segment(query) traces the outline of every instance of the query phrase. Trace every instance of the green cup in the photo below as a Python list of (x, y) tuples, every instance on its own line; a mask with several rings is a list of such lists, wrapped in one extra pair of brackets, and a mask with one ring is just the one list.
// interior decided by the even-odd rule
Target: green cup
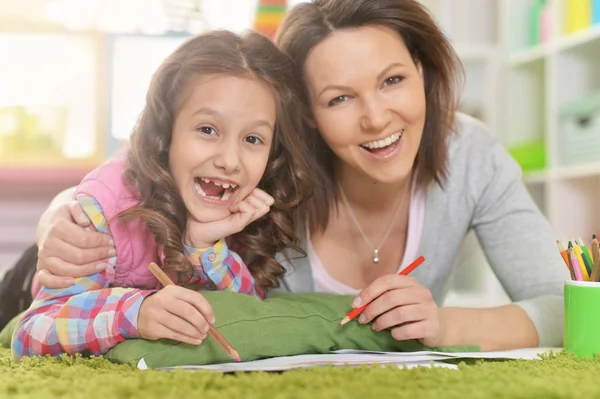
[(564, 294), (565, 316), (564, 347), (566, 352), (572, 353), (581, 358), (593, 358), (595, 354), (600, 355), (600, 283), (596, 282), (590, 282), (567, 280), (564, 286)]

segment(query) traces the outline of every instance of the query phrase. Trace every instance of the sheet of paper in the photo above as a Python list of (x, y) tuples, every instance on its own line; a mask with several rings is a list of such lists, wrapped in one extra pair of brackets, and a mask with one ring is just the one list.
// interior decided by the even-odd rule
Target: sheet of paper
[(539, 360), (539, 353), (548, 353), (551, 351), (558, 352), (562, 351), (562, 348), (524, 348), (519, 349), (504, 351), (476, 352), (436, 352), (428, 351), (406, 352), (385, 352), (354, 350), (341, 350), (332, 352), (338, 354), (366, 354), (379, 355), (386, 358), (397, 359), (408, 359), (414, 356), (424, 356), (433, 355), (442, 356), (446, 358), (468, 358), (491, 359), (508, 359)]
[[(175, 367), (158, 368), (162, 370), (212, 370), (226, 373), (233, 372), (262, 371), (281, 371), (311, 367), (328, 366), (345, 366), (370, 365), (377, 364), (411, 368), (421, 366), (429, 367), (434, 366), (452, 368), (458, 368), (454, 365), (440, 362), (444, 360), (460, 358), (491, 359), (520, 359), (531, 360), (540, 359), (539, 353), (558, 352), (563, 348), (527, 348), (507, 351), (485, 352), (435, 352), (429, 351), (407, 352), (381, 352), (357, 350), (341, 350), (326, 354), (303, 355), (279, 357), (239, 363), (228, 363), (198, 366), (194, 365), (183, 365)], [(143, 358), (138, 363), (138, 368), (142, 370), (149, 369)]]
[[(271, 371), (280, 371), (312, 367), (325, 366), (347, 366), (370, 365), (378, 364), (383, 365), (391, 365), (411, 368), (420, 366), (429, 367), (434, 366), (450, 368), (456, 368), (456, 366), (436, 361), (441, 360), (448, 359), (448, 357), (436, 354), (412, 355), (404, 358), (394, 357), (386, 355), (369, 353), (343, 353), (341, 354), (334, 353), (330, 354), (325, 354), (303, 355), (280, 357), (237, 363), (229, 363), (197, 366), (193, 365), (185, 365), (174, 367), (158, 368), (161, 370), (210, 370), (224, 372)], [(138, 368), (142, 370), (148, 369), (143, 357), (138, 363)]]

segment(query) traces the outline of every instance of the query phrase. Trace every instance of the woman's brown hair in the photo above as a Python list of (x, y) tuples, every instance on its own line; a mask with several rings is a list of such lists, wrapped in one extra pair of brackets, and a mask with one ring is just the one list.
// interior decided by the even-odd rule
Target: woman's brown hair
[(127, 156), (128, 166), (123, 175), (140, 195), (139, 205), (124, 212), (119, 216), (125, 220), (140, 219), (145, 222), (163, 250), (165, 270), (177, 272), (181, 283), (185, 283), (193, 275), (193, 266), (184, 254), (182, 237), (185, 230), (188, 213), (169, 170), (169, 153), (173, 123), (190, 85), (200, 76), (219, 74), (236, 75), (250, 75), (267, 83), (278, 96), (277, 122), (268, 164), (258, 187), (270, 194), (276, 200), (270, 212), (231, 238), (236, 251), (244, 259), (258, 286), (262, 288), (277, 287), (285, 269), (275, 259), (275, 254), (287, 248), (300, 251), (296, 234), (296, 221), (301, 219), (297, 213), (302, 200), (310, 196), (313, 180), (305, 148), (300, 136), (301, 118), (294, 110), (302, 108), (295, 85), (292, 61), (267, 38), (253, 31), (241, 36), (225, 31), (214, 31), (190, 38), (177, 49), (163, 62), (154, 75), (147, 93), (145, 106), (131, 137), (131, 147)]
[[(318, 44), (337, 30), (348, 29), (371, 25), (383, 26), (395, 30), (404, 41), (414, 61), (422, 66), (425, 84), (426, 108), (426, 119), (422, 138), (416, 160), (416, 169), (419, 186), (425, 186), (434, 180), (441, 185), (446, 177), (446, 168), (448, 148), (447, 140), (454, 126), (454, 114), (458, 105), (457, 87), (462, 77), (462, 67), (451, 45), (424, 6), (414, 0), (313, 0), (313, 2), (299, 4), (290, 11), (278, 29), (276, 41), (279, 47), (293, 59), (295, 64), (295, 77), (302, 86), (300, 97), (307, 107), (311, 105), (304, 77), (304, 67), (307, 57)], [(333, 163), (335, 156), (316, 129), (311, 128), (305, 123), (307, 145), (314, 151), (320, 177), (313, 196), (306, 205), (310, 228), (324, 230), (327, 226), (331, 209), (337, 202), (339, 192), (335, 179)]]

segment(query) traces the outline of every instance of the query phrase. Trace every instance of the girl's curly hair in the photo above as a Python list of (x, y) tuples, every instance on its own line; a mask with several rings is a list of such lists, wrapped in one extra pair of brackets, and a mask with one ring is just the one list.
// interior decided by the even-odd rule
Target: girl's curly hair
[(269, 213), (230, 238), (234, 248), (245, 261), (258, 286), (266, 289), (278, 286), (280, 277), (285, 273), (284, 267), (276, 261), (275, 254), (286, 249), (302, 252), (296, 232), (301, 231), (304, 221), (298, 211), (303, 202), (312, 193), (313, 185), (311, 158), (300, 134), (303, 119), (307, 111), (298, 99), (292, 60), (278, 49), (269, 39), (253, 31), (241, 36), (225, 31), (213, 31), (189, 38), (165, 60), (154, 75), (147, 94), (145, 107), (131, 136), (131, 147), (127, 155), (128, 165), (124, 173), (125, 180), (139, 192), (140, 200), (138, 205), (123, 212), (119, 217), (123, 220), (139, 219), (145, 222), (162, 248), (164, 257), (163, 269), (178, 273), (181, 284), (193, 275), (193, 267), (184, 253), (182, 237), (185, 231), (188, 213), (169, 170), (169, 153), (173, 124), (187, 87), (198, 77), (220, 74), (239, 76), (250, 75), (267, 83), (277, 94), (277, 122), (268, 164), (258, 187), (274, 197), (275, 201)]

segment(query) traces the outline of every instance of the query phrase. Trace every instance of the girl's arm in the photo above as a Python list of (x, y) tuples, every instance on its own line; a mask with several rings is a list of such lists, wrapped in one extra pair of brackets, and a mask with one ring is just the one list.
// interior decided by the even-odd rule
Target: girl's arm
[[(102, 354), (126, 339), (139, 337), (137, 326), (138, 314), (143, 300), (155, 291), (129, 288), (108, 288), (110, 283), (107, 274), (113, 272), (110, 268), (105, 271), (76, 279), (74, 285), (65, 289), (50, 289), (43, 287), (31, 306), (18, 323), (13, 340), (13, 354), (17, 359), (22, 356), (71, 354), (86, 351), (96, 355)], [(210, 248), (198, 249), (186, 247), (186, 252), (195, 267), (195, 275), (190, 283), (207, 285), (214, 289), (234, 291), (264, 299), (266, 293), (257, 287), (251, 274), (237, 253), (229, 250), (224, 240), (220, 240), (217, 244)], [(92, 197), (80, 196), (78, 200), (97, 231), (111, 235), (99, 204)], [(114, 266), (117, 260), (114, 256), (108, 261)]]
[(24, 356), (72, 354), (86, 351), (95, 355), (102, 354), (126, 339), (139, 337), (137, 326), (137, 318), (142, 301), (154, 291), (129, 288), (108, 288), (109, 282), (104, 271), (90, 276), (78, 278), (73, 286), (65, 289), (50, 289), (43, 287), (30, 307), (21, 318), (17, 324), (12, 343), (13, 357), (20, 358)]
[[(155, 291), (130, 288), (109, 288), (110, 282), (107, 274), (112, 272), (112, 267), (101, 272), (75, 279), (75, 284), (67, 288), (53, 289), (42, 287), (31, 306), (18, 322), (12, 344), (14, 358), (37, 355), (58, 355), (63, 353), (72, 354), (86, 351), (99, 356), (126, 339), (139, 337), (137, 326), (138, 313), (143, 300)], [(97, 231), (110, 235), (106, 220), (98, 203), (92, 197), (81, 196), (78, 200)], [(118, 260), (114, 257), (108, 260), (113, 267)]]
[(229, 249), (224, 239), (221, 239), (212, 247), (201, 249), (185, 246), (185, 253), (190, 259), (195, 268), (195, 275), (190, 283), (204, 283), (210, 281), (217, 290), (230, 291), (237, 292), (255, 297), (259, 299), (263, 299), (267, 296), (265, 291), (256, 286), (255, 281), (248, 268), (237, 253)]

